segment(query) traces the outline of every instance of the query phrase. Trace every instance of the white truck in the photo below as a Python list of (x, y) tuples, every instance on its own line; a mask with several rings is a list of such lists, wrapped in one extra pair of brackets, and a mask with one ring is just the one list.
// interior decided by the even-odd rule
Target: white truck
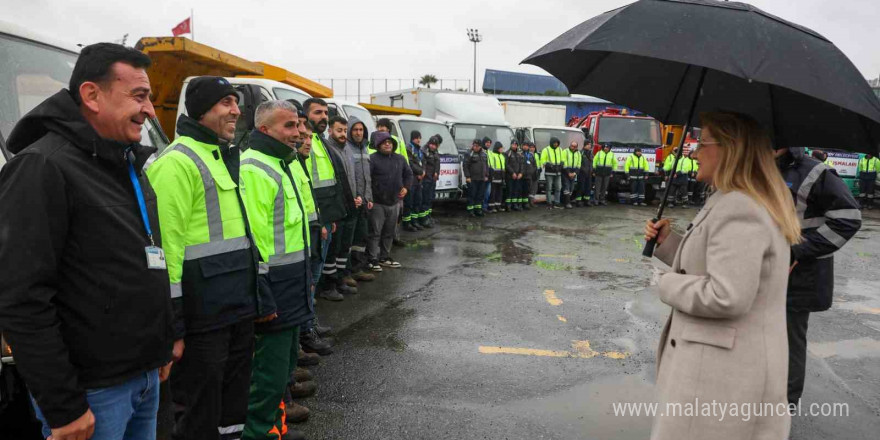
[(462, 182), (461, 175), (461, 160), (453, 138), (447, 126), (440, 121), (427, 118), (404, 115), (398, 116), (384, 116), (392, 122), (392, 134), (402, 139), (408, 144), (411, 140), (411, 131), (419, 131), (422, 137), (422, 147), (427, 146), (427, 140), (435, 135), (439, 135), (442, 141), (438, 149), (440, 156), (440, 168), (439, 177), (436, 183), (436, 200), (459, 199), (462, 195), (461, 186)]
[[(536, 125), (534, 126), (518, 127), (514, 129), (516, 138), (520, 144), (527, 142), (531, 142), (535, 143), (538, 155), (545, 148), (549, 146), (551, 138), (556, 138), (560, 140), (560, 148), (567, 149), (572, 142), (577, 142), (579, 150), (583, 147), (586, 137), (582, 130), (573, 127), (561, 126), (552, 126)], [(539, 170), (539, 189), (544, 187), (545, 178), (543, 170)]]
[(498, 100), (490, 95), (438, 89), (415, 88), (371, 94), (371, 103), (386, 106), (422, 110), (422, 117), (436, 120), (448, 125), (459, 153), (464, 153), (469, 150), (474, 139), (488, 137), (494, 142), (499, 140), (507, 150), (514, 133), (505, 119), (504, 112)]
[(506, 120), (512, 127), (522, 127), (539, 125), (546, 126), (563, 126), (566, 122), (566, 107), (563, 105), (556, 105), (509, 101), (505, 101), (500, 103), (504, 111)]
[(364, 107), (354, 102), (338, 100), (333, 98), (324, 99), (328, 104), (328, 112), (331, 117), (337, 115), (344, 117), (345, 119), (349, 119), (353, 116), (355, 116), (365, 124), (369, 133), (372, 133), (376, 131), (376, 126), (375, 119), (371, 113)]

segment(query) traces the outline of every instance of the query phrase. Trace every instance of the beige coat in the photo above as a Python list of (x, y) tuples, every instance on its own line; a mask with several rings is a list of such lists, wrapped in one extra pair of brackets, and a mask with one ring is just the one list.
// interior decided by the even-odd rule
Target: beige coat
[[(787, 402), (788, 349), (785, 306), (790, 253), (788, 243), (766, 210), (750, 197), (740, 192), (719, 193), (713, 195), (692, 222), (684, 236), (673, 233), (656, 249), (655, 256), (670, 266), (672, 271), (661, 276), (659, 287), (661, 300), (673, 309), (661, 335), (657, 363), (658, 372), (656, 388), (659, 404), (650, 439), (725, 439), (783, 440), (788, 437), (790, 422), (789, 414), (764, 416), (767, 404), (774, 405), (773, 411), (783, 410)], [(661, 416), (667, 409), (666, 403), (680, 403), (683, 414), (689, 406), (696, 410), (695, 416)], [(721, 421), (721, 408), (723, 404), (737, 405), (739, 417), (733, 416), (729, 405)], [(703, 415), (704, 403), (711, 409), (713, 400), (717, 403), (715, 415)], [(748, 412), (749, 418), (743, 415), (744, 404)]]

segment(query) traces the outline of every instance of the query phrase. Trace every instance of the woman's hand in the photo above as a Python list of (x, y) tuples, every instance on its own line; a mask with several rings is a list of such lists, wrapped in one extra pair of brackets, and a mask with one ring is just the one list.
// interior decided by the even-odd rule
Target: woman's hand
[(664, 240), (668, 237), (671, 232), (671, 226), (668, 219), (663, 219), (655, 223), (651, 220), (646, 221), (645, 234), (645, 238), (647, 242), (656, 237), (657, 239), (657, 244), (662, 244)]

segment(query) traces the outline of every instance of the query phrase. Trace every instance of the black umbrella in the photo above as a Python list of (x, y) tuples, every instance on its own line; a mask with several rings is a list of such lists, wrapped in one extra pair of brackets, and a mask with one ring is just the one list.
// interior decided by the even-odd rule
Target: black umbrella
[[(572, 93), (592, 95), (645, 112), (666, 124), (693, 126), (701, 111), (724, 110), (749, 114), (763, 124), (776, 146), (834, 148), (865, 152), (876, 152), (880, 143), (880, 102), (850, 60), (830, 42), (816, 32), (767, 13), (748, 4), (707, 0), (642, 0), (595, 17), (567, 31), (527, 58), (523, 62), (541, 67), (562, 81)], [(656, 218), (661, 218), (666, 201), (664, 196)], [(654, 243), (649, 243), (644, 254), (650, 257)]]

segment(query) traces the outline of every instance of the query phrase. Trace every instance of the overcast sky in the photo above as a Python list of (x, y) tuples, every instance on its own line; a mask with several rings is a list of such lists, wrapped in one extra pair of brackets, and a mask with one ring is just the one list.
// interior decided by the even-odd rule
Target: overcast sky
[[(439, 78), (470, 79), (473, 75), (473, 47), (466, 36), (466, 28), (478, 28), (485, 39), (478, 46), (478, 82), (485, 68), (544, 73), (540, 68), (518, 64), (521, 60), (563, 32), (595, 15), (631, 2), (627, 0), (513, 0), (509, 1), (449, 0), (428, 2), (421, 0), (326, 0), (306, 2), (299, 0), (142, 0), (0, 0), (1, 20), (10, 21), (64, 41), (87, 44), (119, 39), (128, 32), (130, 45), (142, 36), (168, 36), (173, 27), (195, 10), (195, 40), (254, 61), (263, 61), (283, 67), (310, 78), (414, 78), (430, 72)], [(866, 77), (880, 77), (880, 0), (751, 0), (752, 4), (769, 12), (817, 31), (837, 45)]]

